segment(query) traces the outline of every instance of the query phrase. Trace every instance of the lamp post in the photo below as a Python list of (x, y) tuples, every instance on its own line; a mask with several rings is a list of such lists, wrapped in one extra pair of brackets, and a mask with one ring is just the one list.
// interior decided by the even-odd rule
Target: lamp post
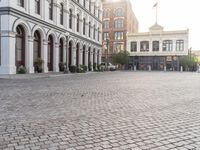
[(110, 41), (107, 37), (106, 42), (106, 71), (108, 67), (108, 53)]

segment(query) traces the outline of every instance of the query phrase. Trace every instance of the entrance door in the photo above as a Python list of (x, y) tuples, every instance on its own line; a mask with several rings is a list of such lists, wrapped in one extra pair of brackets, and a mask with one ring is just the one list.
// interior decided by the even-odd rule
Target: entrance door
[(16, 41), (16, 67), (19, 68), (20, 66), (24, 66), (25, 68), (25, 33), (23, 27), (19, 25), (16, 30), (17, 30)]

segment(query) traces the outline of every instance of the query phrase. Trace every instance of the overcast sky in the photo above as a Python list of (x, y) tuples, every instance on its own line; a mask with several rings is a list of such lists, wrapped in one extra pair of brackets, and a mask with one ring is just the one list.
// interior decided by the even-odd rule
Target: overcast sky
[(158, 3), (158, 24), (164, 27), (164, 30), (184, 30), (188, 28), (189, 30), (189, 47), (192, 47), (193, 50), (200, 50), (200, 0), (131, 0), (133, 7), (133, 11), (134, 11), (139, 22), (139, 31), (142, 32), (148, 31), (149, 27), (153, 25), (155, 22), (155, 8), (153, 8), (153, 6), (157, 1)]

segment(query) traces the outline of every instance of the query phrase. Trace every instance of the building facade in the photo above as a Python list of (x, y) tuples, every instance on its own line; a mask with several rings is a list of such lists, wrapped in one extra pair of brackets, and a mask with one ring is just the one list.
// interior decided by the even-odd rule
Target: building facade
[(188, 30), (170, 31), (164, 31), (162, 26), (161, 26), (156, 23), (156, 24), (151, 27), (150, 26), (149, 32), (137, 33), (129, 33), (127, 36), (127, 49), (130, 53), (130, 66), (134, 67), (135, 69), (142, 70), (177, 70), (177, 72), (180, 68), (180, 57), (183, 56), (188, 55), (188, 36), (189, 32)]
[(102, 43), (102, 6), (101, 1), (81, 0), (1, 0), (0, 3), (0, 74), (16, 74), (17, 69), (21, 66), (26, 67), (28, 73), (35, 73), (35, 62), (39, 57), (44, 61), (43, 66), (43, 72), (47, 72), (51, 71), (56, 72), (60, 72), (59, 63), (66, 63), (68, 68), (71, 66), (77, 66), (82, 65), (91, 66), (101, 63)]
[(126, 50), (126, 35), (128, 32), (131, 33), (137, 33), (138, 31), (138, 21), (133, 11), (131, 1), (129, 0), (103, 0), (103, 22), (102, 20), (103, 26), (103, 34), (102, 38), (103, 42), (103, 51), (102, 56), (103, 54), (102, 60), (105, 61), (106, 59), (110, 62), (111, 62), (112, 54), (117, 52)]

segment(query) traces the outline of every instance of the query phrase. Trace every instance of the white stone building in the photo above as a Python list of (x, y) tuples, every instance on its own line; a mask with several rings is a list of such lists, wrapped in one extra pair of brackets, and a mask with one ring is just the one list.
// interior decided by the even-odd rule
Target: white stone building
[(161, 26), (156, 23), (156, 24), (149, 28), (149, 32), (132, 33), (128, 33), (127, 36), (127, 50), (130, 54), (130, 58), (131, 60), (130, 65), (136, 69), (143, 70), (178, 70), (180, 69), (179, 60), (181, 56), (188, 55), (188, 36), (189, 32), (188, 30), (168, 31), (164, 31), (162, 26)]
[(0, 0), (0, 74), (16, 74), (16, 71), (19, 66), (25, 66), (29, 74), (30, 73), (35, 73), (35, 68), (34, 63), (37, 58), (41, 58), (44, 60), (43, 67), (43, 72), (47, 72), (51, 71), (55, 72), (59, 72), (59, 63), (67, 63), (67, 66), (77, 65), (76, 66), (83, 64), (87, 66), (90, 64), (91, 68), (95, 64), (101, 64), (101, 57), (102, 39), (101, 34), (102, 24), (101, 20), (102, 16), (102, 6), (101, 1), (91, 0)]

